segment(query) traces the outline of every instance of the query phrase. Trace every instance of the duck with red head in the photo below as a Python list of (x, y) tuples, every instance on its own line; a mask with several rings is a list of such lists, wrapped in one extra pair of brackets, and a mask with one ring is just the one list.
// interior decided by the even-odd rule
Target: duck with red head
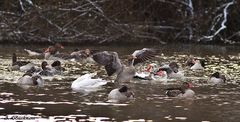
[(91, 50), (87, 48), (87, 49), (82, 50), (76, 49), (75, 48), (74, 52), (70, 53), (72, 54), (70, 55), (75, 57), (75, 61), (78, 61), (82, 63), (94, 63), (96, 62), (92, 59), (94, 58), (92, 58), (95, 53), (100, 52), (97, 50)]
[(32, 50), (28, 49), (24, 49), (29, 55), (30, 56), (39, 56), (44, 55), (45, 52), (48, 51), (52, 53), (53, 54), (57, 53), (60, 49), (64, 49), (64, 48), (60, 43), (56, 43), (52, 46), (50, 46), (46, 48), (40, 49), (35, 49), (37, 50), (31, 49)]
[(185, 64), (191, 68), (189, 69), (196, 70), (203, 70), (205, 66), (205, 61), (206, 60), (202, 59), (197, 60), (192, 57), (190, 57), (186, 62)]
[(192, 88), (192, 84), (188, 82), (183, 82), (183, 85), (182, 83), (181, 87), (174, 88), (170, 88), (166, 89), (167, 91), (166, 90), (166, 95), (170, 97), (178, 97), (189, 98), (194, 97), (195, 93), (191, 88)]
[(180, 79), (184, 78), (184, 74), (183, 71), (179, 71), (179, 66), (176, 62), (172, 62), (167, 65), (165, 65), (161, 66), (157, 72), (165, 71), (167, 74), (167, 78), (174, 79)]

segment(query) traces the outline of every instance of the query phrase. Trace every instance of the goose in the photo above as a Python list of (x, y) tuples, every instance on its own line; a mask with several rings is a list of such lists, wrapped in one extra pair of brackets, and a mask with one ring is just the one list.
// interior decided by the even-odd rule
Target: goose
[[(12, 70), (20, 70), (20, 69), (22, 66), (28, 65), (28, 66), (25, 67), (29, 67), (31, 63), (30, 61), (17, 61), (17, 56), (16, 53), (14, 53), (12, 54), (12, 67), (11, 67)], [(29, 64), (29, 65), (28, 64)], [(25, 69), (25, 68), (24, 68)]]
[(183, 82), (182, 86), (177, 88), (170, 88), (166, 89), (167, 91), (166, 90), (166, 95), (169, 97), (179, 97), (186, 98), (190, 98), (194, 97), (195, 93), (191, 88), (192, 86), (192, 84), (188, 82)]
[(135, 69), (134, 65), (145, 61), (154, 57), (156, 53), (156, 50), (147, 48), (143, 48), (142, 50), (137, 50), (132, 53), (128, 58), (128, 66), (124, 66), (121, 62), (118, 56), (118, 53), (116, 52), (111, 52), (105, 51), (96, 53), (93, 55), (93, 59), (98, 63), (105, 66), (105, 70), (107, 71), (108, 76), (112, 76), (114, 73), (118, 75), (117, 76), (115, 80), (116, 83), (129, 82), (134, 76), (136, 72)]
[(210, 84), (219, 84), (227, 82), (226, 81), (226, 77), (225, 76), (220, 74), (219, 72), (214, 72), (216, 73), (213, 73), (210, 77), (208, 81)]
[(112, 90), (108, 95), (108, 102), (117, 102), (129, 100), (134, 98), (134, 93), (131, 91), (129, 89), (126, 85), (123, 85), (121, 88), (117, 88)]
[(41, 78), (42, 77), (38, 75), (34, 75), (25, 73), (23, 76), (18, 79), (18, 83), (21, 85), (25, 85), (38, 86), (43, 86), (44, 82), (45, 81)]
[(64, 49), (64, 47), (59, 43), (55, 43), (55, 45), (51, 46), (50, 46), (47, 48), (35, 50), (24, 49), (29, 55), (30, 56), (38, 56), (43, 55), (46, 50), (50, 50), (49, 51), (53, 53), (51, 54), (53, 54), (57, 53), (59, 49)]
[(96, 74), (91, 73), (93, 74), (87, 74), (83, 75), (75, 80), (73, 81), (71, 86), (72, 90), (76, 91), (85, 92), (83, 93), (88, 93), (92, 91), (96, 91), (102, 86), (107, 84), (107, 81), (103, 80), (99, 78), (95, 79), (91, 78)]

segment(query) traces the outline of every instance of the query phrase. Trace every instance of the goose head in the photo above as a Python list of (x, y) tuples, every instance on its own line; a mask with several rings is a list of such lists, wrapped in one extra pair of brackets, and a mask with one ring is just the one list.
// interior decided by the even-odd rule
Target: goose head
[(128, 55), (127, 58), (129, 66), (133, 66), (135, 59), (137, 59), (137, 57), (133, 55)]

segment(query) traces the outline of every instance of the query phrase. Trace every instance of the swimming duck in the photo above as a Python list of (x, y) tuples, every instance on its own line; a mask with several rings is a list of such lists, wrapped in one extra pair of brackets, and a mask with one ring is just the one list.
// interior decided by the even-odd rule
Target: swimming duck
[(128, 66), (124, 66), (121, 62), (118, 56), (118, 53), (116, 52), (111, 52), (105, 51), (96, 53), (93, 55), (93, 59), (98, 63), (102, 65), (104, 65), (108, 75), (109, 76), (113, 75), (115, 72), (117, 75), (117, 79), (116, 77), (115, 82), (119, 83), (124, 82), (129, 82), (134, 76), (136, 72), (134, 66), (135, 65), (139, 63), (143, 62), (154, 57), (156, 53), (156, 50), (147, 48), (143, 48), (142, 50), (137, 50), (132, 53), (128, 58)]
[(93, 74), (87, 74), (83, 75), (72, 82), (71, 88), (75, 91), (78, 91), (86, 93), (93, 91), (96, 91), (97, 90), (102, 86), (108, 83), (106, 82), (108, 81), (103, 80), (99, 78), (95, 79), (91, 78), (96, 74), (91, 73)]
[(42, 69), (42, 71), (38, 73), (41, 75), (44, 76), (52, 76), (58, 74), (60, 74), (64, 71), (66, 70), (62, 67), (61, 66), (61, 62), (57, 60), (58, 61), (54, 61), (51, 65), (50, 67), (46, 61), (43, 61), (41, 65)]
[(194, 64), (193, 67), (192, 65), (190, 69), (195, 70), (203, 70), (205, 65), (204, 62), (204, 60), (196, 60), (195, 62), (194, 60)]
[(20, 70), (21, 67), (29, 64), (30, 66), (31, 62), (29, 61), (17, 61), (17, 58), (16, 53), (13, 53), (12, 56), (12, 68), (11, 66), (12, 70)]
[(146, 69), (143, 70), (145, 71), (138, 73), (137, 71), (134, 77), (135, 78), (143, 80), (166, 80), (167, 78), (167, 72), (165, 71), (160, 70), (162, 71), (160, 71), (157, 65), (158, 64), (152, 63), (150, 64), (148, 64)]
[(39, 72), (39, 75), (44, 76), (53, 76), (54, 75), (52, 71), (52, 68), (48, 67), (48, 63), (45, 61), (44, 60), (41, 64), (42, 71)]
[(71, 53), (72, 56), (75, 56), (75, 61), (80, 61), (82, 63), (95, 63), (95, 62), (92, 57), (93, 57), (93, 53), (94, 55), (97, 51), (98, 53), (98, 50), (91, 50), (87, 48), (88, 49), (83, 50), (75, 49), (74, 52)]
[(60, 49), (64, 49), (64, 47), (59, 43), (55, 43), (55, 45), (51, 46), (50, 46), (47, 48), (35, 50), (24, 49), (29, 55), (30, 56), (38, 56), (43, 55), (45, 51), (48, 51), (52, 53), (52, 54), (56, 54), (59, 50)]
[(182, 86), (177, 88), (170, 88), (166, 89), (167, 91), (166, 90), (166, 95), (170, 97), (180, 97), (189, 98), (194, 97), (195, 93), (192, 89), (191, 91), (192, 84), (188, 82), (183, 82)]
[(203, 70), (205, 66), (205, 60), (201, 59), (200, 60), (196, 60), (192, 57), (190, 57), (186, 62), (185, 64), (191, 68), (189, 69), (196, 70)]
[(212, 74), (209, 79), (208, 82), (212, 84), (218, 84), (225, 83), (226, 79), (225, 75), (220, 74), (219, 72), (216, 72)]
[(117, 88), (112, 90), (108, 95), (109, 102), (116, 102), (125, 101), (131, 99), (135, 98), (134, 97), (134, 93), (131, 91), (129, 89), (126, 85), (123, 85), (121, 88)]
[(175, 79), (184, 78), (184, 74), (183, 71), (179, 71), (179, 66), (176, 62), (172, 62), (170, 63), (168, 64), (170, 65), (166, 65), (166, 64), (160, 67), (158, 71), (158, 72), (161, 71), (166, 71), (167, 75), (167, 77), (171, 79), (172, 77), (173, 79), (177, 78)]
[(39, 86), (43, 86), (44, 82), (45, 81), (41, 78), (42, 77), (38, 75), (34, 75), (26, 73), (22, 76), (22, 77), (18, 79), (18, 83), (22, 85), (26, 85)]

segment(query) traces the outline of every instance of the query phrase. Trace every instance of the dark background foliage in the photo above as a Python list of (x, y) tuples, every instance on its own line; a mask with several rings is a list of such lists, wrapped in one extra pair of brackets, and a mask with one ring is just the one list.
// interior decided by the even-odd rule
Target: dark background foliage
[[(210, 43), (215, 43), (240, 44), (240, 5), (238, 1), (234, 0), (0, 0), (0, 42), (12, 42), (17, 43), (22, 42), (55, 42), (55, 41), (71, 43), (93, 43), (97, 44), (102, 43), (134, 43), (145, 42), (160, 43), (162, 44), (170, 42)], [(226, 25), (226, 28), (220, 28)]]

